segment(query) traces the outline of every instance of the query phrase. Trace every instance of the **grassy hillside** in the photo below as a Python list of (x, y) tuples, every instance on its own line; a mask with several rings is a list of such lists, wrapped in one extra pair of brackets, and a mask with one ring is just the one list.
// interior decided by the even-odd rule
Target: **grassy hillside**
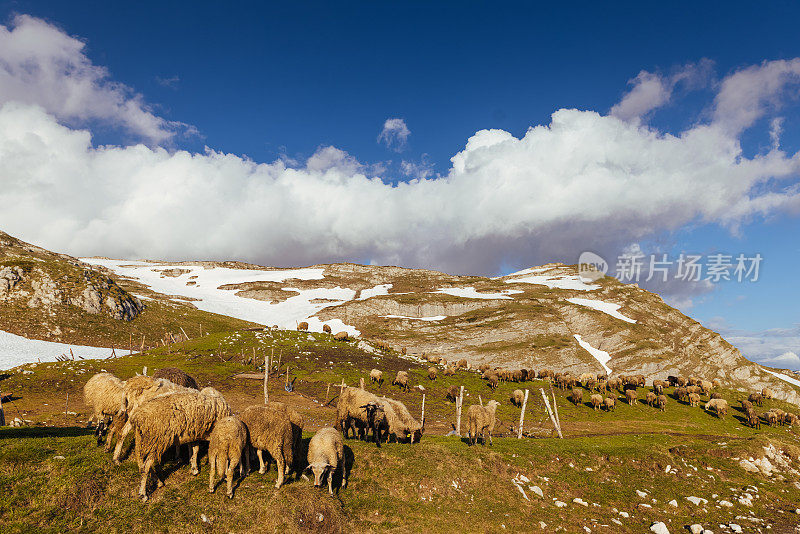
[[(665, 414), (640, 403), (607, 413), (569, 404), (563, 392), (554, 391), (566, 439), (557, 439), (543, 407), (539, 387), (551, 395), (548, 382), (503, 384), (493, 393), (475, 373), (465, 371), (433, 382), (426, 378), (427, 365), (359, 344), (334, 342), (329, 335), (281, 331), (265, 332), (242, 331), (213, 334), (142, 354), (110, 360), (69, 362), (23, 366), (0, 383), (4, 393), (13, 393), (14, 402), (4, 404), (6, 417), (32, 420), (30, 427), (0, 429), (0, 522), (11, 531), (256, 532), (268, 531), (317, 532), (357, 531), (489, 532), (538, 530), (542, 520), (550, 531), (643, 532), (654, 520), (665, 521), (673, 532), (698, 521), (718, 532), (720, 524), (737, 523), (750, 530), (790, 531), (800, 518), (792, 512), (800, 501), (800, 428), (781, 427), (754, 429), (745, 426), (737, 409), (723, 420), (670, 398)], [(332, 498), (303, 481), (294, 481), (277, 492), (273, 487), (275, 468), (265, 475), (251, 474), (241, 482), (231, 502), (219, 488), (214, 496), (207, 493), (207, 464), (198, 478), (191, 477), (188, 468), (168, 461), (167, 487), (155, 491), (145, 506), (136, 499), (138, 472), (132, 460), (117, 468), (83, 427), (89, 413), (80, 401), (82, 384), (94, 373), (104, 369), (126, 379), (138, 371), (176, 365), (222, 391), (236, 411), (263, 401), (262, 381), (235, 377), (241, 373), (257, 373), (258, 364), (273, 351), (276, 360), (270, 382), (270, 398), (295, 405), (306, 416), (306, 442), (316, 428), (332, 424), (338, 388), (331, 386), (327, 407), (324, 403), (328, 384), (355, 384), (373, 368), (382, 369), (388, 379), (381, 389), (367, 383), (367, 388), (404, 401), (415, 415), (420, 413), (422, 392), (414, 388), (406, 394), (389, 384), (396, 370), (410, 370), (413, 385), (422, 384), (426, 391), (426, 431), (421, 444), (387, 444), (379, 449), (370, 444), (347, 440), (351, 469), (350, 486)], [(454, 419), (454, 406), (443, 398), (450, 384), (466, 386), (465, 405), (492, 398), (501, 402), (493, 447), (468, 447), (460, 438), (444, 436)], [(516, 387), (531, 389), (524, 430), (537, 439), (509, 437), (521, 411), (506, 400)], [(777, 467), (773, 474), (749, 473), (740, 464), (740, 459), (766, 457)], [(296, 388), (291, 394), (283, 390), (286, 366)], [(760, 412), (771, 407), (792, 408), (781, 401), (767, 401)], [(732, 405), (743, 393), (721, 390)], [(686, 500), (690, 495), (709, 500), (698, 506)], [(752, 495), (752, 507), (738, 501), (745, 493)], [(788, 464), (777, 468), (778, 457)], [(530, 487), (539, 486), (542, 498)]]

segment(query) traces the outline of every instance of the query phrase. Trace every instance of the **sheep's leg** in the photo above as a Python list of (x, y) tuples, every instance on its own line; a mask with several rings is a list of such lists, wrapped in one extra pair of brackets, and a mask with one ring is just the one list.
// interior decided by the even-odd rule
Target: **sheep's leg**
[(328, 478), (329, 494), (333, 496), (333, 492), (332, 487), (333, 481), (334, 471), (333, 471), (329, 469), (328, 472)]
[[(191, 472), (194, 477), (199, 474), (198, 464), (197, 461), (199, 450), (199, 443), (194, 443), (192, 446), (192, 453), (190, 461), (191, 467)], [(180, 446), (179, 442), (177, 446)]]
[(157, 480), (157, 487), (163, 487), (165, 484), (164, 480), (164, 476), (158, 463), (154, 463), (153, 466), (153, 471), (156, 476)]
[(282, 452), (277, 453), (275, 456), (277, 467), (277, 479), (275, 487), (279, 489), (284, 482), (285, 462)]
[(121, 463), (120, 460), (124, 443), (127, 436), (133, 428), (129, 421), (125, 425), (121, 431), (114, 451), (113, 460), (118, 466)]
[(141, 482), (140, 481), (139, 495), (142, 501), (146, 502), (148, 498), (146, 492), (146, 487), (149, 476), (150, 471), (153, 465), (153, 458), (148, 458), (144, 465)]
[(233, 462), (229, 461), (228, 466), (226, 471), (227, 487), (227, 494), (228, 498), (233, 498), (233, 482), (235, 466)]
[(347, 484), (347, 471), (344, 459), (342, 459), (340, 467), (341, 467), (342, 482), (341, 483), (340, 488), (346, 488)]
[(215, 489), (215, 484), (216, 462), (216, 455), (209, 455), (209, 472), (210, 470), (209, 477), (209, 493), (214, 493)]
[(268, 463), (265, 467), (265, 463), (263, 457), (263, 453), (262, 449), (256, 449), (257, 454), (259, 461), (260, 464), (259, 471), (260, 474), (263, 474), (267, 471)]

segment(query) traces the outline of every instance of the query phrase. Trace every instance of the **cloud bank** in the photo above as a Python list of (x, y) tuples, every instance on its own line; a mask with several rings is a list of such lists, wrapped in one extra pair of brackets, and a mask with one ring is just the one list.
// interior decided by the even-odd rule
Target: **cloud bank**
[[(480, 130), (452, 157), (450, 170), (436, 175), (407, 165), (411, 181), (396, 183), (383, 179), (382, 168), (364, 164), (336, 147), (322, 147), (305, 162), (278, 161), (263, 163), (209, 149), (202, 153), (166, 149), (158, 145), (94, 146), (89, 128), (93, 120), (105, 119), (150, 141), (170, 139), (172, 124), (152, 114), (129, 89), (110, 82), (104, 69), (92, 65), (83, 54), (83, 43), (39, 20), (20, 16), (12, 30), (0, 30), (0, 229), (42, 246), (79, 255), (175, 259), (239, 259), (267, 265), (301, 265), (342, 260), (436, 268), (452, 272), (493, 274), (509, 266), (526, 266), (555, 260), (576, 261), (579, 251), (592, 250), (609, 256), (631, 243), (696, 222), (717, 224), (732, 228), (751, 217), (800, 206), (797, 178), (800, 156), (781, 151), (776, 141), (768, 151), (748, 158), (743, 154), (738, 134), (778, 109), (783, 95), (795, 80), (795, 62), (769, 62), (732, 73), (720, 83), (707, 121), (675, 134), (652, 129), (642, 118), (669, 102), (674, 89), (698, 69), (688, 67), (668, 77), (643, 73), (632, 82), (633, 88), (610, 114), (570, 109), (555, 110), (549, 123), (531, 127), (520, 139), (503, 130)], [(402, 119), (388, 119), (379, 140), (395, 147), (411, 135)], [(663, 87), (633, 98), (631, 94), (657, 80)]]

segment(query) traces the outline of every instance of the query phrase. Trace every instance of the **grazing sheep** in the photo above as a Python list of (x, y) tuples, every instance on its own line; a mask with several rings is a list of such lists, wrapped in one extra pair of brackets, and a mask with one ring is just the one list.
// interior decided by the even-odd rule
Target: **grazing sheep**
[(680, 401), (684, 401), (688, 398), (688, 393), (685, 387), (679, 386), (681, 387), (677, 387), (674, 391), (673, 394), (676, 400)]
[(304, 322), (300, 322), (297, 326), (297, 330), (300, 331), (307, 331), (309, 327), (309, 326), (308, 322), (302, 321)]
[(703, 393), (704, 394), (708, 395), (713, 387), (714, 387), (712, 381), (702, 380), (701, 381), (699, 385)]
[(699, 394), (695, 393), (690, 393), (688, 396), (690, 406), (694, 407), (695, 406), (699, 406), (701, 398)]
[(673, 375), (669, 375), (667, 381), (670, 387), (679, 385), (678, 384), (678, 380), (679, 381), (678, 377)]
[(786, 415), (785, 423), (790, 426), (792, 426), (800, 424), (800, 419), (796, 414), (787, 412)]
[(378, 383), (379, 387), (382, 387), (383, 380), (383, 372), (380, 370), (376, 369), (372, 369), (370, 372), (370, 381), (373, 383)]
[(689, 395), (694, 394), (701, 394), (702, 391), (700, 387), (695, 385), (692, 385), (687, 387), (686, 386), (686, 390)]
[(540, 379), (551, 380), (551, 382), (554, 378), (554, 373), (552, 370), (548, 369), (544, 369), (544, 370), (539, 371), (538, 375)]
[(158, 396), (137, 406), (130, 414), (129, 420), (135, 433), (136, 455), (142, 475), (139, 494), (143, 501), (147, 500), (146, 486), (151, 469), (156, 475), (160, 485), (164, 485), (159, 470), (159, 465), (164, 453), (175, 444), (194, 444), (191, 465), (193, 475), (198, 474), (197, 461), (198, 441), (208, 439), (216, 422), (233, 414), (230, 407), (220, 395), (194, 391), (171, 393)]
[(747, 412), (753, 411), (753, 407), (752, 403), (748, 400), (740, 400), (741, 405), (743, 410)]
[(439, 356), (431, 355), (429, 355), (425, 358), (428, 363), (432, 363), (435, 364), (439, 363)]
[(636, 390), (632, 389), (629, 389), (625, 391), (625, 396), (627, 401), (630, 406), (634, 405), (637, 401), (637, 394)]
[(152, 376), (153, 380), (160, 378), (168, 380), (177, 385), (187, 388), (198, 390), (201, 390), (195, 379), (180, 369), (176, 368), (163, 368), (156, 371)]
[(115, 376), (109, 373), (98, 373), (91, 377), (83, 388), (85, 404), (93, 409), (90, 421), (95, 421), (96, 426), (95, 431), (98, 447), (101, 443), (102, 439), (108, 426), (109, 420), (118, 412), (123, 393), (124, 383)]
[(662, 394), (657, 397), (656, 401), (656, 405), (659, 409), (659, 410), (663, 412), (666, 410), (667, 398), (665, 395)]
[(726, 415), (728, 411), (728, 406), (727, 402), (723, 399), (711, 399), (706, 404), (704, 408), (707, 411), (713, 409), (715, 412), (718, 418), (722, 419)]
[(772, 411), (767, 411), (769, 412), (764, 413), (765, 420), (767, 421), (770, 426), (775, 426), (778, 422), (778, 415), (776, 412)]
[(576, 407), (581, 404), (583, 400), (583, 389), (579, 388), (573, 388), (571, 391), (571, 400)]
[(408, 391), (409, 385), (409, 377), (407, 371), (398, 371), (395, 379), (392, 384), (399, 386), (401, 390)]
[(464, 369), (468, 369), (468, 363), (466, 359), (462, 359), (457, 362), (456, 367), (458, 369), (462, 368)]
[(653, 392), (648, 392), (646, 395), (646, 402), (649, 406), (653, 406), (657, 398), (657, 395)]
[(489, 442), (493, 446), (492, 435), (496, 421), (496, 410), (499, 403), (494, 400), (490, 400), (485, 406), (475, 405), (471, 405), (468, 410), (467, 416), (468, 422), (468, 439), (471, 446), (476, 443), (478, 434), (480, 434), (484, 445), (485, 445), (485, 437), (488, 432)]
[(435, 367), (429, 367), (428, 370), (428, 379), (434, 381), (437, 379), (438, 373), (438, 369)]
[(677, 386), (680, 387), (686, 387), (688, 384), (688, 382), (686, 378), (684, 377), (678, 377), (677, 382)]
[(717, 399), (722, 398), (722, 395), (718, 392), (713, 392), (711, 393), (710, 394), (710, 399)]
[(774, 394), (771, 389), (767, 388), (763, 388), (761, 394), (763, 398), (769, 400), (773, 398)]
[(659, 380), (654, 380), (653, 383), (653, 392), (657, 395), (661, 395), (663, 392), (664, 387), (665, 387), (663, 382)]
[(349, 334), (345, 331), (341, 331), (343, 332), (339, 332), (334, 335), (334, 340), (341, 341), (347, 341), (349, 338)]
[(620, 379), (615, 378), (611, 378), (607, 380), (607, 388), (610, 390), (616, 389), (620, 387), (621, 383)]
[(597, 381), (598, 380), (592, 379), (585, 381), (585, 386), (588, 391), (592, 391), (596, 389), (597, 385)]
[(588, 381), (593, 380), (597, 380), (596, 374), (592, 373), (584, 373), (579, 376), (578, 381), (585, 386)]
[(693, 376), (688, 378), (688, 382), (690, 386), (699, 386), (701, 382), (701, 379), (697, 377)]
[(322, 328), (323, 332), (326, 333), (331, 334), (332, 332), (332, 328), (328, 324), (324, 324)]
[(240, 477), (244, 476), (245, 471), (249, 471), (249, 455), (246, 451), (248, 440), (248, 432), (243, 422), (236, 415), (223, 418), (216, 422), (209, 438), (208, 458), (210, 467), (209, 472), (209, 493), (215, 493), (215, 475), (225, 476), (227, 483), (227, 496), (233, 499), (233, 482), (235, 467), (240, 466)]
[(383, 411), (384, 418), (382, 421), (383, 426), (387, 433), (387, 439), (393, 434), (398, 441), (401, 439), (404, 440), (410, 436), (410, 443), (419, 442), (424, 431), (423, 425), (414, 418), (403, 403), (394, 399), (383, 397), (379, 399)]
[(615, 410), (616, 404), (616, 400), (612, 397), (606, 397), (603, 402), (604, 402), (604, 406), (606, 410), (607, 411), (611, 411)]
[(459, 395), (460, 391), (458, 387), (454, 385), (450, 385), (448, 389), (446, 395), (446, 399), (454, 403)]
[(308, 467), (314, 474), (314, 487), (321, 487), (323, 480), (327, 474), (329, 493), (333, 496), (333, 476), (341, 466), (342, 476), (341, 488), (346, 487), (347, 481), (344, 452), (344, 444), (340, 432), (331, 427), (325, 427), (316, 432), (309, 442), (307, 459)]
[(517, 407), (521, 407), (524, 399), (524, 394), (522, 390), (516, 388), (512, 394), (510, 398), (511, 403)]
[(603, 404), (603, 399), (602, 395), (598, 394), (594, 394), (590, 396), (590, 401), (592, 405), (594, 410), (599, 410), (601, 405)]
[(482, 374), (486, 372), (486, 371), (490, 369), (490, 366), (487, 364), (482, 364), (478, 366), (478, 371)]
[(373, 439), (380, 448), (380, 432), (378, 428), (378, 417), (377, 412), (381, 409), (378, 397), (371, 393), (358, 388), (350, 387), (344, 387), (337, 404), (337, 428), (342, 431), (344, 437), (348, 439), (349, 429), (354, 425), (354, 438), (357, 431), (361, 439), (365, 439), (368, 431), (372, 431)]
[(446, 367), (443, 372), (443, 375), (448, 377), (456, 375), (455, 374), (455, 370), (454, 368), (450, 366), (446, 366)]
[(761, 394), (757, 393), (753, 393), (748, 396), (748, 400), (752, 403), (760, 407), (763, 405), (763, 398)]
[[(293, 430), (289, 414), (284, 404), (271, 402), (266, 404), (250, 406), (240, 413), (241, 421), (247, 426), (250, 446), (255, 449), (259, 460), (259, 473), (263, 474), (267, 471), (271, 462), (270, 457), (275, 460), (277, 469), (277, 478), (275, 487), (279, 488), (284, 482), (285, 475), (290, 466), (294, 464), (294, 454), (295, 448)], [(269, 455), (266, 463), (263, 457), (263, 451), (267, 451)]]

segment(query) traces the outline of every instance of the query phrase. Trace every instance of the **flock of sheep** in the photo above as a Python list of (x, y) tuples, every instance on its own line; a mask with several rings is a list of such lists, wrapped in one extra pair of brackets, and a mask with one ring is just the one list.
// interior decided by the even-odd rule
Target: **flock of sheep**
[[(159, 488), (164, 483), (160, 465), (165, 454), (174, 447), (179, 457), (181, 445), (188, 444), (192, 450), (190, 462), (192, 475), (199, 474), (197, 459), (201, 441), (207, 441), (210, 468), (209, 492), (215, 491), (215, 476), (226, 476), (227, 494), (232, 499), (235, 468), (239, 467), (240, 478), (250, 471), (250, 451), (255, 449), (260, 463), (259, 473), (265, 473), (273, 459), (277, 465), (277, 480), (275, 486), (279, 488), (293, 471), (299, 477), (304, 473), (300, 463), (303, 417), (285, 403), (273, 402), (249, 407), (236, 415), (219, 392), (209, 387), (200, 389), (194, 379), (179, 369), (167, 368), (159, 371), (152, 376), (137, 375), (124, 382), (109, 373), (99, 373), (90, 378), (84, 387), (85, 403), (92, 408), (98, 445), (106, 438), (105, 450), (109, 451), (115, 438), (114, 461), (119, 464), (126, 435), (133, 431), (136, 457), (142, 476), (138, 494), (144, 502), (148, 499), (147, 486), (151, 470), (156, 476)], [(346, 486), (347, 478), (344, 461), (344, 448), (341, 432), (328, 426), (318, 431), (309, 442), (306, 468), (314, 473), (316, 486), (321, 486), (326, 475), (331, 494), (334, 473), (341, 472), (342, 487)], [(269, 454), (266, 462), (263, 453)]]

